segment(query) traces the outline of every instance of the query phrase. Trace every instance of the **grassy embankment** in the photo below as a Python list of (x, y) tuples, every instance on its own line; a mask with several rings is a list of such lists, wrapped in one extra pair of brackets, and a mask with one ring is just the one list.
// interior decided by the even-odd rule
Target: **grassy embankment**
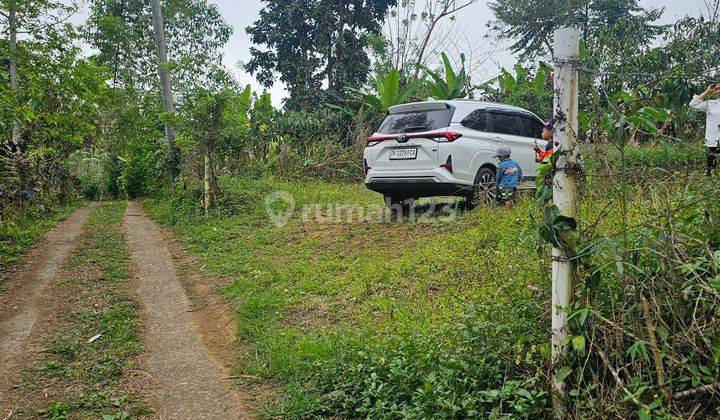
[(66, 204), (48, 207), (44, 206), (30, 206), (21, 213), (6, 216), (0, 219), (0, 270), (16, 262), (29, 246), (34, 243), (46, 232), (68, 216), (83, 203), (79, 201), (75, 201)]
[[(141, 348), (139, 324), (139, 306), (131, 296), (129, 256), (123, 237), (122, 220), (125, 203), (104, 203), (91, 215), (85, 225), (77, 247), (66, 262), (59, 280), (50, 287), (55, 299), (47, 303), (46, 314), (39, 322), (42, 335), (38, 344), (45, 349), (31, 358), (23, 371), (23, 380), (15, 392), (24, 395), (21, 408), (14, 415), (19, 418), (33, 418), (39, 415), (49, 418), (125, 418), (147, 412), (148, 408), (135, 393), (147, 379), (137, 372), (137, 363)], [(102, 335), (90, 344), (88, 340), (98, 334)]]
[[(239, 369), (242, 373), (278, 379), (284, 386), (284, 396), (267, 408), (267, 413), (294, 416), (336, 413), (346, 415), (428, 415), (439, 412), (469, 415), (494, 411), (524, 415), (541, 415), (548, 406), (546, 367), (549, 320), (549, 259), (546, 245), (539, 246), (532, 217), (539, 218), (537, 204), (526, 195), (511, 212), (492, 206), (458, 214), (452, 221), (435, 215), (426, 220), (413, 222), (344, 222), (303, 221), (301, 210), (304, 204), (377, 206), (382, 198), (359, 185), (238, 178), (222, 179), (226, 199), (213, 217), (202, 218), (195, 199), (185, 196), (144, 202), (152, 217), (170, 226), (208, 274), (225, 278), (228, 284), (221, 292), (237, 310), (240, 340), (251, 345)], [(647, 217), (649, 191), (656, 187), (676, 188), (662, 169), (657, 178), (648, 174), (643, 182), (628, 188), (597, 177), (595, 188), (587, 190), (580, 217), (598, 233), (621, 231), (620, 204), (607, 206), (623, 189), (629, 198), (629, 222)], [(291, 192), (296, 202), (295, 214), (284, 227), (276, 227), (267, 216), (263, 199), (274, 190)]]

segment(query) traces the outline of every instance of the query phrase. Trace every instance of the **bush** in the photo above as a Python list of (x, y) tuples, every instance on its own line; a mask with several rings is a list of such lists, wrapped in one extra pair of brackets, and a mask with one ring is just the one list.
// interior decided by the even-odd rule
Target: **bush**
[(260, 126), (250, 134), (252, 137), (232, 146), (225, 156), (226, 167), (257, 177), (270, 173), (287, 178), (308, 178), (345, 181), (361, 179), (363, 175), (362, 160), (362, 150), (371, 131), (375, 117), (368, 117), (361, 114), (353, 118), (343, 114), (323, 110), (318, 111), (289, 111), (282, 114), (275, 115), (269, 125)]
[[(572, 330), (571, 351), (566, 363), (570, 401), (574, 417), (661, 418), (716, 417), (720, 406), (718, 395), (704, 386), (714, 387), (720, 379), (720, 325), (717, 314), (720, 293), (720, 254), (718, 240), (720, 213), (714, 181), (700, 177), (672, 182), (674, 175), (670, 172), (668, 180), (652, 179), (658, 187), (651, 189), (651, 198), (631, 216), (641, 221), (615, 234), (607, 233), (590, 239), (577, 249), (583, 268), (577, 284), (575, 306), (569, 315)], [(624, 199), (616, 196), (615, 201)]]
[(57, 205), (37, 201), (24, 205), (20, 210), (14, 209), (14, 213), (6, 212), (0, 213), (0, 271), (10, 264), (15, 262), (29, 246), (41, 237), (44, 233), (70, 214), (80, 204), (75, 201), (67, 202), (62, 205)]
[[(625, 167), (634, 170), (651, 169), (656, 168), (662, 170), (683, 169), (696, 168), (704, 164), (705, 158), (705, 147), (698, 143), (661, 142), (663, 143), (627, 146), (625, 150)], [(619, 149), (610, 144), (592, 144), (583, 148), (583, 156), (586, 163), (586, 167), (603, 171), (609, 173), (618, 173), (622, 165)]]
[(101, 188), (99, 184), (95, 182), (87, 182), (82, 185), (82, 194), (85, 199), (90, 200), (99, 200), (101, 197)]
[(128, 198), (133, 199), (146, 196), (158, 188), (161, 184), (161, 180), (157, 175), (162, 173), (163, 168), (162, 159), (159, 158), (160, 153), (152, 151), (134, 150), (129, 158), (120, 158), (124, 165), (120, 172), (118, 183), (122, 191)]
[(546, 335), (548, 321), (539, 306), (530, 301), (513, 302), (512, 309), (505, 304), (491, 303), (482, 308), (470, 307), (460, 323), (437, 335), (414, 335), (349, 353), (335, 360), (318, 366), (318, 372), (312, 381), (318, 394), (323, 396), (317, 400), (318, 412), (307, 414), (351, 417), (391, 418), (471, 418), (494, 416), (549, 417), (549, 385), (546, 358), (549, 351)]

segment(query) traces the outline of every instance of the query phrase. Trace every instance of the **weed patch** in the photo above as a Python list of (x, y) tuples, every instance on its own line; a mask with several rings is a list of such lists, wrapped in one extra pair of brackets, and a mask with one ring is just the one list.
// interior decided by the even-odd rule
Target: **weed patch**
[[(17, 262), (26, 249), (60, 221), (68, 217), (82, 203), (78, 202), (72, 202), (64, 205), (52, 206), (36, 205), (25, 208), (21, 214), (0, 217), (0, 271), (8, 266)], [(0, 283), (2, 278), (0, 273)]]

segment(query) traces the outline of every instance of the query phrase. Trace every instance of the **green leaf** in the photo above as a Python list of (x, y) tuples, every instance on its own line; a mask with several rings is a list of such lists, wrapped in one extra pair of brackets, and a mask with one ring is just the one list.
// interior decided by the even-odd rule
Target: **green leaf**
[(585, 41), (581, 38), (579, 45), (579, 56), (580, 60), (586, 60), (588, 56), (588, 55), (587, 49)]
[(407, 102), (410, 97), (417, 92), (422, 84), (422, 80), (416, 80), (406, 84), (400, 91), (398, 97), (398, 103), (403, 103)]
[(453, 69), (449, 59), (446, 54), (443, 52), (440, 54), (444, 64), (446, 85), (449, 91), (454, 90), (457, 85), (457, 80), (458, 82), (457, 76)]
[(623, 275), (624, 271), (624, 265), (622, 261), (616, 261), (616, 268), (619, 275)]
[(503, 68), (501, 71), (502, 75), (500, 81), (500, 85), (503, 90), (510, 93), (514, 92), (517, 82), (513, 75)]
[(633, 360), (640, 356), (644, 359), (648, 361), (649, 357), (646, 346), (646, 342), (642, 340), (637, 340), (629, 349), (628, 347), (627, 353)]
[(557, 371), (556, 376), (556, 380), (558, 381), (562, 381), (566, 378), (572, 373), (572, 369), (571, 368), (567, 366), (563, 366)]
[(252, 99), (252, 89), (250, 84), (246, 85), (242, 92), (240, 96), (240, 101), (241, 105), (246, 110), (250, 108)]
[(399, 92), (399, 74), (397, 70), (392, 70), (386, 75), (383, 92), (380, 96), (383, 107), (385, 109), (397, 104), (397, 100)]
[(552, 167), (549, 163), (543, 163), (539, 165), (538, 166), (537, 172), (538, 174), (537, 178), (545, 177), (550, 171)]
[(542, 185), (544, 186), (543, 187), (538, 189), (536, 193), (536, 197), (535, 197), (540, 203), (544, 205), (544, 203), (548, 201), (552, 196), (553, 191), (551, 187)]
[(553, 229), (559, 231), (575, 230), (577, 227), (577, 221), (573, 218), (562, 215), (557, 215), (552, 223)]
[(571, 342), (572, 344), (573, 349), (577, 352), (581, 354), (584, 354), (585, 350), (585, 339), (583, 336), (579, 335), (573, 337)]
[(528, 399), (532, 399), (532, 397), (531, 393), (527, 390), (523, 388), (517, 388), (514, 393)]
[(560, 216), (560, 212), (559, 208), (555, 205), (549, 206), (544, 206), (542, 210), (543, 219), (548, 226), (553, 226), (555, 219)]
[(544, 224), (539, 226), (538, 230), (538, 234), (540, 238), (553, 245), (558, 247), (557, 237), (556, 239), (555, 233), (551, 230), (549, 226)]

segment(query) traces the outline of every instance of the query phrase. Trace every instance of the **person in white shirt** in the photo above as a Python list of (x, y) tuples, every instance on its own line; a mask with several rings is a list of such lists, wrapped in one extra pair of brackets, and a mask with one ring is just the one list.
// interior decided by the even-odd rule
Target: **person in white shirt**
[[(709, 86), (702, 94), (694, 96), (689, 106), (706, 114), (706, 121), (705, 144), (707, 147), (707, 175), (710, 176), (713, 170), (717, 165), (717, 159), (720, 146), (720, 99), (717, 98), (720, 96), (720, 82)], [(715, 99), (705, 99), (714, 93)]]

